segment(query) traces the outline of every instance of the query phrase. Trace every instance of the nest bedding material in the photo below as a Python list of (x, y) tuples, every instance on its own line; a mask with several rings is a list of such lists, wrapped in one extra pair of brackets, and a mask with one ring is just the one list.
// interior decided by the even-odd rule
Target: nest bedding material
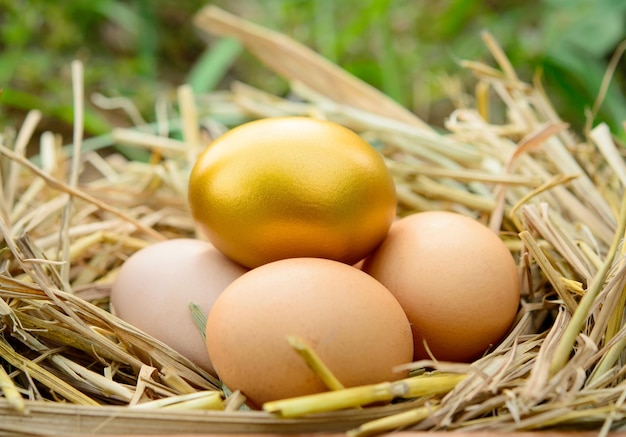
[[(445, 134), (437, 131), (293, 41), (209, 7), (199, 13), (196, 25), (215, 33), (237, 37), (247, 48), (292, 83), (290, 99), (284, 99), (236, 82), (230, 91), (194, 96), (182, 86), (173, 112), (158, 120), (156, 131), (148, 126), (113, 131), (115, 143), (150, 151), (150, 162), (131, 161), (117, 153), (105, 155), (88, 149), (78, 133), (70, 155), (53, 133), (42, 135), (38, 160), (26, 158), (26, 146), (41, 115), (31, 111), (16, 137), (4, 134), (0, 145), (2, 204), (0, 227), (3, 243), (0, 291), (0, 433), (71, 433), (328, 432), (349, 431), (353, 435), (367, 435), (395, 429), (510, 431), (546, 429), (594, 429), (604, 433), (620, 427), (626, 419), (624, 372), (626, 280), (622, 243), (626, 222), (626, 204), (623, 200), (626, 172), (622, 150), (604, 124), (577, 135), (557, 116), (540, 86), (521, 82), (495, 42), (487, 33), (484, 38), (500, 69), (473, 62), (463, 63), (475, 74), (478, 84), (473, 106), (460, 106), (448, 118)], [(357, 131), (380, 150), (395, 178), (400, 215), (431, 209), (456, 211), (479, 220), (498, 232), (518, 261), (523, 293), (516, 324), (506, 338), (482, 358), (471, 364), (420, 362), (408, 364), (417, 378), (435, 375), (466, 376), (450, 390), (439, 392), (434, 389), (389, 405), (310, 414), (290, 418), (259, 411), (241, 411), (241, 393), (225, 393), (223, 402), (214, 403), (220, 382), (166, 346), (108, 312), (108, 290), (118, 268), (136, 250), (163, 239), (195, 236), (185, 200), (186, 177), (203, 144), (241, 121), (279, 115), (307, 115), (332, 120)], [(180, 124), (183, 140), (156, 135)], [(489, 111), (503, 111), (507, 116), (503, 123), (490, 122)], [(162, 400), (178, 402), (178, 410), (150, 403)]]

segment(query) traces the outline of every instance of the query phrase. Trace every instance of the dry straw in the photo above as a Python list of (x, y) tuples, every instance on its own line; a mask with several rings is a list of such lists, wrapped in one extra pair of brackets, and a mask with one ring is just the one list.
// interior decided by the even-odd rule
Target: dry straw
[[(594, 429), (604, 434), (626, 422), (625, 345), (626, 266), (622, 244), (626, 223), (626, 204), (623, 200), (626, 172), (622, 150), (602, 123), (577, 136), (557, 115), (539, 83), (521, 82), (496, 41), (487, 33), (482, 36), (495, 61), (495, 67), (471, 61), (461, 63), (476, 75), (474, 105), (458, 107), (447, 120), (445, 133), (437, 132), (383, 95), (283, 35), (253, 25), (211, 6), (198, 13), (195, 24), (206, 32), (238, 38), (247, 49), (291, 83), (293, 98), (287, 100), (237, 82), (227, 91), (195, 96), (182, 86), (173, 105), (157, 102), (158, 125), (114, 130), (111, 137), (116, 144), (149, 150), (151, 162), (129, 161), (117, 153), (99, 154), (82, 135), (82, 65), (72, 64), (75, 119), (73, 146), (63, 148), (60, 136), (46, 131), (34, 156), (27, 152), (42, 114), (32, 110), (15, 136), (7, 130), (0, 139), (0, 233), (3, 239), (0, 278), (0, 433), (50, 434), (125, 433), (148, 434), (346, 431), (358, 437), (397, 429), (511, 431), (546, 429)], [(305, 115), (329, 119), (353, 129), (378, 146), (396, 180), (400, 215), (431, 209), (456, 211), (480, 220), (499, 234), (517, 259), (524, 293), (516, 323), (505, 339), (477, 361), (463, 364), (432, 361), (406, 363), (412, 374), (403, 381), (345, 389), (307, 345), (291, 337), (294, 348), (333, 390), (323, 394), (269, 403), (262, 412), (246, 410), (242, 393), (230, 393), (220, 382), (159, 341), (113, 316), (107, 309), (110, 284), (121, 264), (135, 251), (159, 240), (195, 235), (185, 202), (186, 178), (195, 158), (206, 142), (230, 128), (217, 121), (224, 115), (240, 120), (285, 115)], [(131, 122), (141, 123), (132, 104), (96, 95), (95, 104), (125, 109)], [(183, 140), (166, 137), (171, 125), (181, 126)], [(493, 122), (490, 113), (505, 113), (505, 122)], [(468, 101), (468, 96), (453, 95), (453, 101)], [(202, 324), (203, 314), (193, 315)]]

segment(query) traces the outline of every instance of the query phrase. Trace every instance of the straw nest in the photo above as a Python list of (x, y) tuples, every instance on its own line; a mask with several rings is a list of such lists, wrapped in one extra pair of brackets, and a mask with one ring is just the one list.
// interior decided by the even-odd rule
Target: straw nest
[[(236, 37), (261, 60), (290, 81), (292, 95), (286, 100), (236, 82), (230, 91), (195, 96), (183, 86), (174, 100), (157, 104), (158, 123), (117, 130), (104, 137), (82, 140), (81, 64), (73, 63), (76, 125), (73, 144), (65, 147), (55, 133), (42, 134), (38, 154), (27, 158), (26, 150), (41, 114), (32, 110), (15, 136), (6, 130), (0, 146), (2, 259), (0, 281), (0, 433), (142, 433), (349, 431), (356, 436), (403, 428), (427, 430), (515, 430), (593, 428), (605, 433), (626, 421), (624, 368), (626, 277), (621, 241), (626, 227), (626, 202), (622, 201), (626, 175), (622, 151), (604, 124), (576, 135), (560, 120), (540, 86), (520, 81), (493, 38), (483, 35), (497, 66), (463, 62), (478, 78), (475, 96), (454, 94), (457, 108), (448, 118), (445, 133), (437, 132), (403, 108), (291, 40), (210, 7), (199, 13), (195, 25), (212, 33)], [(400, 215), (423, 210), (451, 210), (469, 215), (498, 231), (519, 263), (523, 294), (515, 326), (502, 343), (474, 363), (411, 362), (413, 377), (400, 383), (360, 388), (350, 406), (391, 399), (388, 405), (347, 409), (342, 389), (323, 396), (276, 403), (269, 411), (243, 411), (241, 393), (221, 393), (218, 382), (175, 351), (108, 313), (108, 290), (118, 268), (131, 253), (158, 240), (195, 235), (185, 202), (186, 178), (195, 157), (206, 143), (234, 125), (250, 119), (292, 114), (322, 117), (350, 127), (378, 146), (396, 180)], [(103, 154), (97, 149), (112, 144), (143, 150), (151, 157), (148, 162), (127, 159), (118, 153)], [(167, 133), (180, 128), (183, 139), (172, 139)], [(494, 113), (506, 114), (500, 122), (491, 121)]]

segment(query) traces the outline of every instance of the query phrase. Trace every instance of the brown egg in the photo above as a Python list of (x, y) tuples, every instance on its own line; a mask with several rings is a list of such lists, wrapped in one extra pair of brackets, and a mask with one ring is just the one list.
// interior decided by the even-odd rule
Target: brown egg
[(224, 256), (208, 242), (194, 239), (175, 239), (151, 245), (133, 254), (122, 266), (113, 284), (110, 298), (113, 313), (119, 317), (163, 342), (207, 371), (215, 375), (215, 371), (209, 358), (201, 332), (193, 321), (189, 307), (190, 303), (198, 304), (205, 314), (209, 313), (218, 295), (235, 279), (248, 270)]
[(413, 344), (408, 320), (397, 301), (380, 283), (358, 269), (336, 261), (316, 258), (291, 258), (270, 263), (254, 269), (234, 281), (216, 301), (207, 323), (207, 347), (219, 376), (230, 390), (240, 389), (248, 398), (252, 406), (259, 406), (268, 401), (326, 391), (324, 384), (287, 342), (287, 336), (299, 336), (317, 353), (341, 383), (348, 387), (397, 379), (407, 375), (403, 372), (394, 372), (394, 366), (412, 361)]
[(398, 300), (405, 311), (411, 323), (415, 345), (415, 360), (430, 358), (424, 346), (424, 341), (436, 359), (452, 361), (470, 361), (480, 356), (491, 346), (499, 342), (514, 320), (519, 304), (519, 279), (515, 262), (510, 252), (497, 235), (485, 226), (466, 216), (449, 212), (423, 212), (406, 217), (393, 224), (386, 239), (365, 261), (363, 270), (384, 284)]

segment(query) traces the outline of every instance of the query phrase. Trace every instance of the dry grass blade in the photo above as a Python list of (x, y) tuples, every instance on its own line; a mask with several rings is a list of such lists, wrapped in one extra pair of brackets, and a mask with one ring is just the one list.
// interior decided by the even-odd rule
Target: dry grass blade
[[(15, 153), (20, 156), (24, 156), (28, 143), (32, 136), (38, 124), (42, 117), (41, 111), (37, 110), (33, 110), (28, 113), (22, 127), (19, 132), (15, 142), (14, 149)], [(9, 212), (14, 206), (14, 201), (16, 196), (17, 184), (19, 177), (19, 164), (15, 161), (10, 164), (7, 180), (4, 186), (2, 209), (9, 208)], [(11, 214), (5, 212), (4, 216), (7, 217)]]
[(621, 152), (614, 143), (608, 127), (606, 124), (599, 124), (598, 126), (591, 130), (589, 135), (605, 158), (607, 163), (611, 166), (616, 175), (619, 179), (623, 186), (626, 186), (626, 166)]
[(197, 409), (206, 410), (223, 410), (224, 406), (221, 393), (216, 391), (207, 391), (203, 392), (196, 392), (179, 395), (142, 403), (132, 406), (136, 409), (150, 409), (157, 408), (170, 409), (193, 410)]
[(348, 437), (365, 437), (395, 430), (407, 427), (423, 421), (431, 414), (438, 409), (438, 405), (428, 405), (420, 407), (403, 412), (391, 415), (365, 423), (357, 428), (347, 432)]
[(476, 170), (466, 169), (448, 169), (416, 164), (410, 164), (400, 161), (388, 160), (387, 164), (396, 174), (411, 175), (422, 175), (437, 178), (448, 178), (464, 182), (471, 181), (478, 181), (486, 183), (509, 185), (522, 185), (531, 187), (535, 187), (541, 185), (541, 180), (535, 176), (496, 174)]
[(181, 112), (181, 117), (183, 121), (182, 131), (185, 142), (194, 147), (200, 147), (201, 143), (199, 128), (199, 122), (195, 98), (191, 86), (187, 85), (183, 85), (178, 88), (178, 99)]
[(466, 377), (466, 375), (444, 374), (433, 374), (412, 377), (393, 382), (386, 382), (377, 384), (360, 386), (281, 400), (268, 402), (262, 406), (265, 411), (278, 414), (282, 417), (289, 418), (298, 417), (310, 414), (359, 407), (378, 402), (387, 402), (397, 398), (414, 398), (441, 395), (449, 392)]
[(14, 409), (17, 413), (22, 414), (26, 412), (24, 400), (19, 392), (19, 391), (13, 381), (7, 373), (4, 367), (0, 366), (0, 391), (6, 399), (10, 407)]
[(126, 128), (117, 128), (112, 131), (113, 137), (117, 143), (127, 145), (142, 147), (157, 151), (165, 155), (174, 154), (174, 156), (182, 154), (185, 152), (185, 143), (181, 141), (165, 137), (149, 134)]
[(324, 383), (329, 390), (340, 390), (345, 388), (343, 385), (321, 359), (318, 355), (303, 339), (296, 336), (288, 336), (287, 340), (290, 345), (301, 357), (304, 361)]
[[(77, 60), (71, 63), (72, 78), (74, 119), (73, 132), (73, 151), (71, 159), (68, 185), (73, 191), (77, 189), (80, 172), (81, 153), (83, 136), (84, 104), (83, 76), (84, 76), (83, 66), (81, 62)], [(61, 244), (58, 252), (63, 254), (63, 259), (68, 259), (70, 247), (69, 232), (70, 219), (72, 215), (72, 210), (74, 206), (74, 197), (68, 196), (61, 218), (60, 231), (59, 233)], [(69, 275), (70, 263), (62, 263), (59, 275), (64, 284), (65, 289), (69, 290)]]
[(336, 101), (404, 122), (428, 130), (432, 129), (413, 114), (374, 88), (351, 76), (342, 69), (318, 55), (310, 49), (278, 33), (252, 24), (214, 6), (208, 6), (197, 14), (194, 25), (208, 32), (225, 36), (231, 36), (239, 39), (246, 48), (275, 71), (290, 80), (302, 82), (312, 89)]

